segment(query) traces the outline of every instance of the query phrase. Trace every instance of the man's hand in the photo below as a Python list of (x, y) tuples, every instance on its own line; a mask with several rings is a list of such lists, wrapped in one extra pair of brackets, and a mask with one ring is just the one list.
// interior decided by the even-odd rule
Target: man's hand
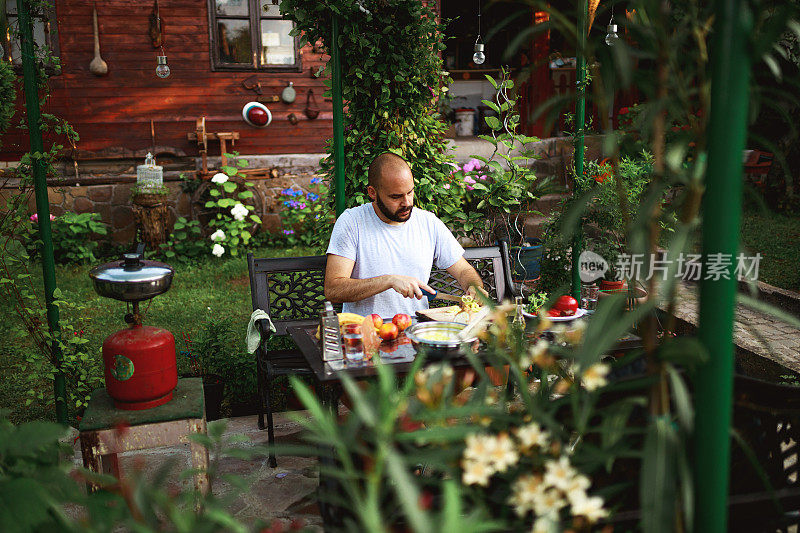
[(400, 275), (389, 275), (391, 288), (405, 297), (421, 299), (423, 296), (422, 289), (432, 293), (435, 291), (425, 284), (416, 278), (410, 276)]
[(487, 291), (483, 288), (475, 285), (471, 285), (466, 291), (466, 295), (473, 297), (476, 301), (483, 302), (478, 296), (478, 292), (479, 292), (488, 299), (490, 299)]

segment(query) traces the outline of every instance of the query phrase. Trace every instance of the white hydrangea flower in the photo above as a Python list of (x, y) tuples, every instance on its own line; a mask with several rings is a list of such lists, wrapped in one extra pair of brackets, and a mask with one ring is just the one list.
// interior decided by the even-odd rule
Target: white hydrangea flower
[(216, 184), (222, 184), (226, 183), (229, 179), (227, 175), (223, 173), (216, 173), (211, 179), (212, 182)]
[(237, 203), (231, 210), (231, 214), (235, 220), (239, 221), (243, 221), (245, 217), (249, 212), (247, 208), (241, 203)]
[(212, 254), (218, 257), (221, 257), (225, 252), (225, 248), (221, 245), (217, 243), (213, 246), (212, 250)]
[(565, 506), (567, 502), (563, 497), (561, 491), (552, 488), (538, 492), (535, 496), (533, 502), (535, 515), (541, 515), (557, 514), (559, 510)]
[(543, 516), (537, 518), (533, 524), (532, 528), (531, 533), (556, 533), (558, 530), (557, 526), (557, 522), (549, 515)]
[(225, 239), (225, 235), (223, 231), (219, 229), (213, 233), (210, 237), (210, 238), (213, 242), (222, 241)]

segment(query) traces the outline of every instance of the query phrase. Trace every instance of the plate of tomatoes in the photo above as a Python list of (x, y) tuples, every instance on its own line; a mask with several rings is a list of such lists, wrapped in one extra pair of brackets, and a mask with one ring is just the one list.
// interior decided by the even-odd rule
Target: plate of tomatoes
[[(574, 320), (583, 317), (588, 313), (586, 309), (579, 308), (577, 300), (570, 295), (564, 295), (559, 297), (550, 309), (539, 308), (538, 316), (543, 316), (554, 322), (564, 322)], [(529, 318), (535, 317), (535, 315), (523, 311), (523, 315)]]

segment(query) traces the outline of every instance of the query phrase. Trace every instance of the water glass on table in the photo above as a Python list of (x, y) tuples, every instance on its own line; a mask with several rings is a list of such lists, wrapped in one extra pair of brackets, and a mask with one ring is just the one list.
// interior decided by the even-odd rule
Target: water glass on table
[(599, 291), (599, 287), (596, 285), (581, 285), (581, 303), (580, 307), (588, 311), (592, 311), (596, 310)]
[(361, 362), (364, 358), (364, 353), (363, 340), (361, 331), (354, 328), (346, 330), (343, 336), (343, 340), (345, 351), (345, 357), (348, 362)]

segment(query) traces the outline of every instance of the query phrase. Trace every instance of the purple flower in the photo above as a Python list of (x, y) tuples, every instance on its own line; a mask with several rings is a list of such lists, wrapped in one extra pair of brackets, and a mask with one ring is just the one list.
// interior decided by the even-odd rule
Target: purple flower
[(291, 207), (290, 202), (291, 204), (291, 202), (287, 200), (282, 202), (284, 206), (289, 207)]
[(288, 229), (290, 230), (283, 230), (283, 234), (286, 235), (290, 235), (294, 233), (294, 230)]
[(321, 182), (322, 180), (319, 178), (312, 178), (310, 182), (312, 184), (317, 184)]
[(313, 202), (319, 199), (319, 195), (318, 195), (314, 193), (308, 193), (306, 196), (309, 201)]
[(308, 206), (304, 203), (300, 203), (299, 205), (299, 209), (301, 209), (301, 210), (306, 208)]

